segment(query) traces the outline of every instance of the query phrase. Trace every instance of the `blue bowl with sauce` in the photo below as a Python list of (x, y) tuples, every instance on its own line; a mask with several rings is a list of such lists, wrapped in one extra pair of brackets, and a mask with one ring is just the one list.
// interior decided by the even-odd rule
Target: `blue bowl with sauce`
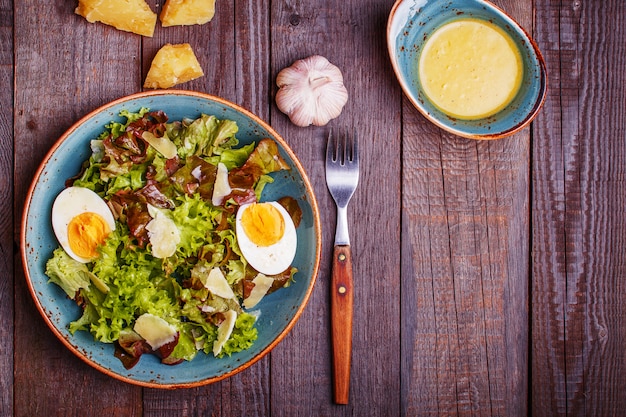
[[(497, 139), (511, 135), (526, 127), (538, 113), (546, 97), (547, 83), (545, 62), (536, 44), (523, 28), (502, 10), (486, 0), (397, 0), (392, 9), (388, 20), (387, 33), (388, 50), (394, 71), (404, 92), (413, 105), (428, 119), (441, 128), (459, 136), (474, 139)], [(468, 89), (474, 80), (482, 77), (483, 91)], [(461, 26), (479, 28), (473, 35), (459, 32)], [(491, 101), (496, 104), (477, 113), (470, 113), (476, 108)], [(461, 58), (468, 49), (475, 49), (474, 56)], [(512, 66), (506, 66), (495, 60), (500, 56), (503, 64), (515, 60)], [(470, 79), (470, 68), (474, 68), (478, 75)], [(446, 49), (456, 42), (460, 42), (456, 49)], [(489, 42), (489, 36), (498, 42), (494, 44)], [(474, 42), (468, 41), (468, 36), (474, 36)], [(518, 82), (506, 82), (517, 77)], [(458, 69), (446, 72), (451, 66)], [(453, 88), (456, 79), (458, 89)], [(487, 48), (494, 46), (496, 52)], [(470, 44), (464, 46), (463, 39)], [(454, 38), (455, 29), (459, 35)], [(465, 106), (455, 107), (463, 102)]]

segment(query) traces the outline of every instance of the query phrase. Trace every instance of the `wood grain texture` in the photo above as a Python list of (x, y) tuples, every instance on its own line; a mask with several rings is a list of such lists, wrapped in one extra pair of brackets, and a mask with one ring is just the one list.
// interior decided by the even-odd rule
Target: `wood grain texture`
[[(538, 4), (537, 35), (545, 52), (549, 73), (549, 95), (543, 115), (538, 119), (534, 132), (533, 152), (535, 161), (533, 172), (533, 271), (532, 370), (533, 379), (532, 402), (533, 415), (618, 415), (623, 413), (626, 395), (616, 387), (623, 386), (625, 377), (623, 347), (626, 336), (623, 309), (626, 296), (623, 282), (626, 277), (623, 258), (626, 243), (624, 219), (624, 174), (626, 170), (626, 144), (624, 56), (626, 52), (624, 26), (626, 15), (622, 2), (604, 2), (599, 9), (594, 3), (545, 1)], [(561, 29), (557, 34), (553, 29), (556, 24)]]
[[(529, 130), (498, 141), (481, 142), (459, 138), (434, 128), (404, 99), (403, 124), (402, 256), (402, 394), (404, 415), (442, 415), (527, 416), (528, 277), (529, 237)], [(501, 0), (498, 5), (506, 9), (523, 25), (530, 22), (531, 6)]]
[(13, 348), (13, 316), (14, 308), (13, 299), (14, 267), (13, 269), (15, 246), (14, 236), (13, 199), (13, 115), (12, 111), (13, 93), (13, 55), (12, 29), (13, 13), (11, 0), (0, 0), (0, 89), (6, 93), (0, 94), (0, 324), (0, 394), (0, 415), (11, 415), (13, 408), (13, 357), (10, 353)]
[[(522, 244), (528, 237), (528, 219), (527, 132), (496, 142), (474, 142), (450, 136), (435, 130), (416, 117), (404, 132), (403, 169), (405, 175), (411, 176), (410, 187), (403, 188), (403, 236), (403, 256), (414, 261), (403, 263), (403, 384), (404, 412), (408, 415), (433, 414), (456, 415), (526, 415), (526, 376), (524, 372), (527, 362), (527, 301), (528, 247)], [(413, 110), (406, 108), (405, 121), (412, 117), (406, 114)]]
[(350, 383), (352, 348), (353, 306), (353, 297), (354, 293), (353, 284), (352, 257), (349, 245), (334, 245), (331, 269), (330, 307), (331, 311), (331, 332), (333, 356), (333, 399), (338, 404), (348, 404), (350, 397)]

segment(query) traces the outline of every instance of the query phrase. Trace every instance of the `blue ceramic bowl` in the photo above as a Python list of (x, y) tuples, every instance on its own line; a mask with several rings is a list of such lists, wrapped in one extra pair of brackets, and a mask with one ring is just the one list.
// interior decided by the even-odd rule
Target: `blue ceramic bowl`
[[(526, 127), (538, 113), (545, 99), (547, 82), (545, 63), (537, 46), (527, 33), (511, 18), (503, 11), (488, 1), (482, 0), (397, 0), (392, 9), (388, 20), (387, 33), (388, 49), (394, 71), (404, 92), (414, 106), (428, 119), (441, 128), (460, 136), (475, 139), (496, 139), (511, 135)], [(510, 104), (494, 115), (479, 120), (464, 120), (449, 116), (433, 105), (424, 93), (419, 77), (417, 63), (424, 45), (434, 31), (450, 21), (466, 18), (482, 19), (493, 23), (505, 31), (514, 41), (522, 55), (524, 75), (519, 92)]]
[[(21, 252), (27, 282), (36, 305), (47, 324), (64, 345), (88, 364), (113, 377), (134, 384), (157, 388), (172, 388), (191, 387), (211, 383), (232, 375), (250, 366), (270, 351), (292, 328), (304, 309), (311, 293), (318, 273), (321, 247), (321, 231), (318, 208), (313, 191), (306, 174), (297, 158), (284, 140), (268, 125), (251, 113), (222, 99), (204, 94), (184, 91), (167, 90), (141, 93), (120, 99), (95, 110), (73, 125), (53, 146), (38, 169), (28, 194), (22, 219)], [(200, 352), (194, 360), (173, 366), (161, 364), (156, 355), (144, 355), (136, 366), (127, 371), (114, 355), (114, 345), (96, 342), (89, 332), (80, 331), (72, 335), (68, 329), (69, 323), (79, 317), (81, 313), (75, 302), (67, 298), (59, 287), (49, 283), (45, 271), (45, 264), (58, 244), (51, 226), (51, 208), (54, 199), (63, 188), (65, 180), (79, 173), (81, 162), (90, 156), (90, 140), (97, 137), (112, 120), (121, 121), (118, 115), (121, 109), (136, 111), (142, 107), (165, 111), (170, 121), (197, 117), (202, 113), (236, 121), (239, 127), (237, 137), (242, 145), (266, 137), (271, 138), (278, 144), (281, 154), (292, 169), (274, 174), (275, 182), (266, 186), (262, 199), (269, 200), (288, 195), (296, 198), (303, 211), (303, 217), (297, 232), (297, 253), (293, 264), (299, 270), (292, 285), (265, 297), (256, 307), (262, 311), (257, 323), (258, 339), (250, 349), (221, 359)]]

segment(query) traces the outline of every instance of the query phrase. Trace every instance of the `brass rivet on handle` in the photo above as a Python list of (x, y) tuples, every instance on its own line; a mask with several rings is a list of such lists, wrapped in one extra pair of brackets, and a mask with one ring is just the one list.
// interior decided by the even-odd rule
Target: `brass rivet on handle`
[(345, 292), (347, 291), (345, 286), (341, 286), (338, 288), (338, 292), (341, 294), (347, 293)]
[(341, 253), (340, 255), (339, 253), (338, 260), (343, 262), (343, 260), (344, 262), (346, 258), (345, 254)]

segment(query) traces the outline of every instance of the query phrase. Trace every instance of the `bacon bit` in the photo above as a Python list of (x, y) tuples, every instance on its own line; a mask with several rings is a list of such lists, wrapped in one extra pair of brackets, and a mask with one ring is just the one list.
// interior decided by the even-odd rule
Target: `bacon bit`
[(301, 221), (303, 213), (296, 199), (290, 196), (286, 196), (281, 198), (277, 201), (280, 205), (284, 207), (286, 211), (290, 214), (296, 228), (298, 227)]

